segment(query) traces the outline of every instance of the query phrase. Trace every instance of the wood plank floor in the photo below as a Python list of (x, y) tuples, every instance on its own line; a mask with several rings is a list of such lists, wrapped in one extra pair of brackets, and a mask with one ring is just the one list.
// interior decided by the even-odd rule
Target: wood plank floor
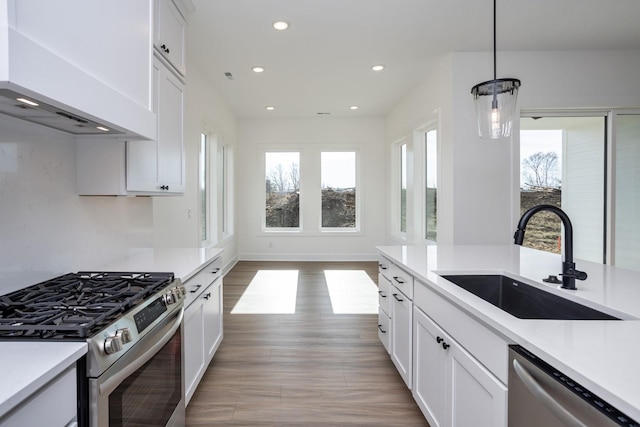
[[(377, 314), (333, 314), (323, 270), (364, 270), (377, 284), (377, 262), (339, 263), (299, 262), (239, 262), (224, 278), (224, 339), (187, 409), (187, 426), (429, 426), (424, 418), (377, 337)], [(295, 269), (299, 271), (298, 287), (295, 314), (230, 314), (232, 309), (258, 270), (280, 270)]]

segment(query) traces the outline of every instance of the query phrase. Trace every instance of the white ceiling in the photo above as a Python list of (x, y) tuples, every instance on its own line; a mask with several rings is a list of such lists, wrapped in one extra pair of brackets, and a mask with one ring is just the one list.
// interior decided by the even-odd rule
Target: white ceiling
[[(456, 51), (492, 51), (492, 0), (191, 0), (195, 10), (187, 16), (189, 28), (188, 54), (210, 77), (237, 117), (315, 117), (319, 111), (337, 116), (382, 116), (423, 79), (434, 59), (445, 53)], [(500, 74), (500, 51), (557, 50), (640, 49), (640, 0), (498, 0), (498, 78)], [(276, 20), (287, 20), (290, 24), (288, 31), (278, 32), (270, 27)], [(383, 63), (387, 69), (378, 73), (370, 71), (371, 65)], [(255, 65), (265, 66), (266, 71), (258, 75), (250, 70)], [(232, 72), (234, 80), (227, 80), (224, 72)], [(488, 80), (493, 76), (479, 75), (478, 81)], [(360, 110), (350, 111), (348, 106), (358, 104)], [(265, 111), (267, 105), (275, 105), (276, 111)]]

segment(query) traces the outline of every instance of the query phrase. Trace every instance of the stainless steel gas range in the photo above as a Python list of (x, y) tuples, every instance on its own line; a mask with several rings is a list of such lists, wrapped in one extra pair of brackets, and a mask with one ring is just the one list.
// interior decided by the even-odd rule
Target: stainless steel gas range
[(186, 293), (180, 281), (170, 273), (90, 272), (80, 272), (67, 274), (5, 295), (0, 296), (0, 340), (57, 341), (87, 341), (88, 354), (78, 362), (78, 425), (91, 427), (145, 425), (150, 426), (184, 426), (185, 415), (183, 380), (182, 327), (184, 297)]

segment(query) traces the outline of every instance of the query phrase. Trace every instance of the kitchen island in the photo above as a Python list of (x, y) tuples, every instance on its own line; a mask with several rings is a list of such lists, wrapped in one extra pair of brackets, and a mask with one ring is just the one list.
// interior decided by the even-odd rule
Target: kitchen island
[[(640, 351), (640, 273), (577, 259), (577, 267), (588, 274), (587, 281), (577, 281), (577, 290), (570, 291), (542, 282), (545, 277), (561, 272), (561, 256), (512, 245), (497, 246), (382, 246), (376, 247), (381, 256), (400, 267), (415, 278), (415, 288), (425, 287), (493, 332), (508, 344), (519, 344), (636, 420), (640, 420), (640, 362), (637, 357)], [(516, 318), (448, 281), (442, 278), (440, 274), (473, 274), (501, 274), (537, 284), (548, 291), (623, 319), (619, 321), (583, 320), (537, 320)]]

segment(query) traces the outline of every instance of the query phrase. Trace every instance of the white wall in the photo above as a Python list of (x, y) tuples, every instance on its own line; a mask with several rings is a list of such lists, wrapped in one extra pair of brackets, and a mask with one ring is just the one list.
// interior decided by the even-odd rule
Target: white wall
[[(382, 118), (322, 118), (307, 119), (243, 119), (239, 121), (236, 170), (237, 184), (237, 230), (239, 255), (240, 259), (283, 260), (376, 260), (374, 245), (385, 244), (386, 204), (386, 177), (384, 172), (386, 155), (384, 148), (384, 122)], [(262, 216), (265, 201), (262, 151), (265, 147), (295, 149), (318, 151), (322, 148), (335, 149), (339, 147), (357, 147), (361, 154), (362, 197), (359, 201), (362, 205), (362, 232), (355, 235), (321, 235), (316, 224), (306, 224), (304, 231), (294, 236), (262, 231)], [(307, 176), (318, 175), (317, 165), (301, 164), (302, 181)], [(302, 211), (302, 222), (315, 213)]]
[(151, 198), (101, 197), (79, 197), (76, 192), (76, 143), (74, 138), (68, 134), (12, 118), (0, 115), (0, 272), (37, 271), (46, 271), (54, 274), (93, 268), (118, 259), (139, 248), (151, 246), (153, 238), (152, 209)]
[[(386, 143), (389, 150), (397, 135), (410, 133), (421, 115), (434, 108), (441, 109), (441, 192), (452, 192), (438, 197), (451, 198), (450, 203), (439, 204), (439, 227), (446, 229), (439, 236), (439, 243), (470, 244), (507, 244), (511, 242), (515, 223), (518, 216), (518, 173), (516, 167), (519, 158), (518, 141), (519, 126), (514, 126), (513, 141), (505, 140), (485, 141), (478, 139), (470, 89), (476, 84), (492, 78), (492, 54), (487, 53), (452, 53), (450, 69), (446, 65), (446, 61), (431, 74), (387, 116), (387, 129)], [(541, 52), (498, 52), (498, 77), (515, 77), (522, 81), (518, 104), (520, 109), (537, 109), (627, 107), (640, 106), (640, 86), (637, 74), (640, 67), (640, 51), (613, 51)]]
[[(199, 221), (198, 162), (201, 132), (207, 132), (226, 144), (235, 145), (236, 131), (236, 119), (211, 83), (194, 62), (188, 61), (187, 69), (184, 123), (185, 129), (185, 195), (175, 197), (153, 197), (153, 223), (155, 232), (154, 247), (200, 247)], [(224, 248), (223, 261), (225, 265), (233, 261), (237, 255), (236, 241), (234, 237), (225, 241), (216, 243), (216, 247)]]

